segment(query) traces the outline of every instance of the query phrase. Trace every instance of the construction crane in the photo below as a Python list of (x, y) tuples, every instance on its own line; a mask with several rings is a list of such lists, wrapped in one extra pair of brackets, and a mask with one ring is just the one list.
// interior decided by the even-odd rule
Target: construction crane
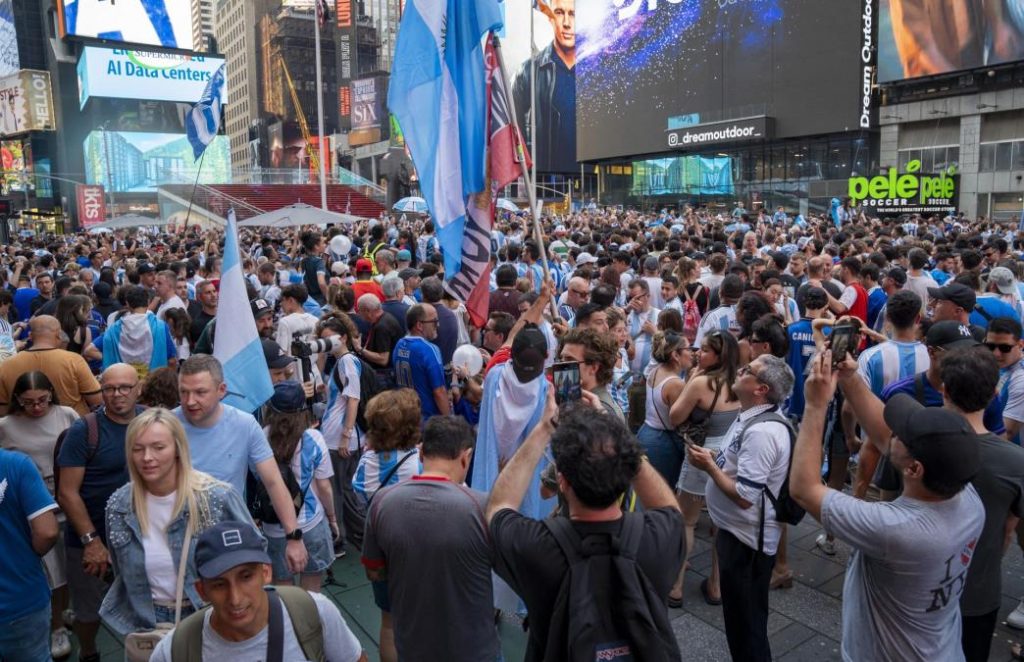
[(319, 174), (320, 168), (319, 154), (322, 147), (318, 141), (315, 147), (313, 147), (312, 139), (304, 112), (295, 88), (286, 63), (282, 56), (280, 59), (292, 100), (295, 107), (297, 119), (305, 142), (308, 147), (312, 171)]

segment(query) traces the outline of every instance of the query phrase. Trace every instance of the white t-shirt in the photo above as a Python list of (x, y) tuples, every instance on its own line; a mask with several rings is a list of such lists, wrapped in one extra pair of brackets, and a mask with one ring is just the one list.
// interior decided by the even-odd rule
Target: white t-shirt
[(157, 317), (161, 320), (166, 321), (165, 315), (166, 311), (175, 308), (179, 308), (183, 310), (187, 310), (183, 301), (176, 295), (172, 295), (172, 297), (158, 307), (157, 312)]
[[(311, 593), (321, 620), (323, 637), (323, 648), (327, 662), (356, 662), (362, 656), (362, 646), (348, 627), (337, 607), (321, 594)], [(221, 637), (210, 625), (211, 610), (204, 614), (202, 656), (203, 660), (234, 660), (250, 662), (263, 662), (266, 658), (266, 651), (268, 643), (268, 627), (264, 627), (257, 635), (244, 641), (230, 642)], [(310, 662), (303, 653), (295, 634), (286, 605), (283, 621), (283, 659), (289, 662)], [(171, 651), (172, 636), (168, 635), (162, 639), (150, 658), (150, 662), (172, 662)]]
[[(339, 372), (337, 380), (333, 374), (325, 379), (327, 390), (327, 403), (321, 422), (321, 430), (327, 446), (331, 450), (338, 450), (343, 442), (351, 452), (359, 448), (361, 433), (353, 420), (351, 433), (347, 439), (342, 440), (341, 436), (345, 427), (348, 409), (349, 398), (360, 399), (360, 376), (362, 365), (356, 356), (347, 352), (339, 359), (335, 369)], [(339, 382), (343, 388), (339, 390)]]
[(177, 491), (165, 496), (158, 496), (146, 493), (146, 501), (148, 520), (147, 534), (143, 536), (142, 542), (144, 551), (146, 572), (153, 600), (157, 602), (170, 603), (176, 600), (177, 569), (168, 543), (166, 531), (171, 521)]
[(318, 322), (318, 318), (309, 313), (302, 312), (300, 313), (292, 313), (284, 316), (278, 322), (275, 340), (285, 352), (290, 354), (290, 350), (294, 333), (302, 333), (304, 337), (312, 335)]

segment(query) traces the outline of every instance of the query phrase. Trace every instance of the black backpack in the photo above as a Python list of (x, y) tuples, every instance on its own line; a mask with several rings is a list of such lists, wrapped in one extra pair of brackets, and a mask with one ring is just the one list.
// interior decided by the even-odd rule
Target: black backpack
[[(268, 492), (262, 481), (250, 471), (246, 481), (246, 499), (248, 510), (255, 521), (268, 523), (281, 524)], [(277, 465), (295, 509), (296, 517), (300, 512), (305, 500), (306, 491), (302, 489), (290, 466), (290, 462), (278, 462)]]
[(796, 435), (790, 421), (779, 413), (777, 407), (757, 415), (748, 420), (740, 431), (738, 437), (740, 444), (747, 429), (755, 423), (770, 421), (782, 424), (788, 432), (790, 444), (790, 456), (785, 478), (779, 490), (778, 495), (773, 495), (766, 485), (759, 485), (762, 489), (762, 498), (758, 545), (760, 552), (763, 545), (764, 521), (764, 500), (765, 496), (770, 501), (775, 511), (775, 520), (787, 524), (796, 525), (801, 522), (806, 512), (790, 495), (789, 488), (789, 479), (795, 447)]
[[(85, 463), (86, 468), (92, 462), (99, 450), (100, 436), (98, 416), (97, 412), (91, 412), (82, 417), (86, 426), (86, 439), (87, 449)], [(53, 470), (54, 494), (59, 500), (60, 494), (60, 470), (59, 457), (62, 446), (71, 427), (70, 426), (58, 435), (53, 452)]]
[(659, 662), (673, 662), (681, 659), (677, 642), (668, 618), (665, 600), (657, 594), (637, 562), (644, 526), (643, 514), (625, 512), (619, 536), (596, 534), (581, 538), (567, 517), (547, 518), (544, 523), (555, 538), (569, 565), (555, 601), (544, 658), (545, 662), (591, 662), (595, 660)]
[[(367, 405), (372, 398), (384, 390), (381, 386), (374, 367), (359, 356), (354, 357), (359, 361), (360, 367), (359, 383), (360, 387), (360, 397), (357, 410), (356, 423), (360, 430), (364, 432), (368, 429), (365, 414)], [(346, 387), (339, 376), (340, 358), (332, 370), (332, 378), (340, 393)]]

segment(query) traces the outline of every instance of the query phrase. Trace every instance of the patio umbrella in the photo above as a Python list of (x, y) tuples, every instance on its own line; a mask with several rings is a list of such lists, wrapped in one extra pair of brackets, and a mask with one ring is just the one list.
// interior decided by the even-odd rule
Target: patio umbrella
[(358, 216), (327, 211), (302, 203), (298, 203), (258, 215), (238, 223), (238, 227), (267, 227), (276, 228), (297, 227), (311, 225), (344, 224), (353, 224), (361, 220)]
[(498, 198), (496, 203), (496, 207), (501, 210), (510, 211), (508, 212), (518, 213), (520, 210), (516, 204), (506, 198)]
[(393, 210), (405, 213), (411, 213), (428, 214), (428, 208), (424, 199), (420, 197), (408, 197), (400, 200), (393, 205)]

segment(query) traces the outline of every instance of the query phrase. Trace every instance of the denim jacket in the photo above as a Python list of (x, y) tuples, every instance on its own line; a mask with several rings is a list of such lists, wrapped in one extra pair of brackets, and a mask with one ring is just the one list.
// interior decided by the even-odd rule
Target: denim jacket
[[(101, 604), (100, 615), (103, 621), (122, 637), (129, 633), (153, 629), (155, 625), (155, 611), (145, 564), (145, 557), (139, 521), (132, 507), (131, 486), (129, 482), (114, 492), (108, 502), (106, 510), (107, 532), (110, 556), (115, 577)], [(241, 498), (230, 485), (217, 484), (208, 489), (209, 517), (192, 537), (184, 582), (183, 599), (191, 602), (196, 610), (204, 605), (193, 585), (197, 579), (194, 558), (196, 540), (201, 531), (223, 521), (236, 521), (253, 522)], [(167, 529), (168, 543), (174, 563), (176, 580), (189, 514), (187, 504), (182, 512), (172, 520)]]

